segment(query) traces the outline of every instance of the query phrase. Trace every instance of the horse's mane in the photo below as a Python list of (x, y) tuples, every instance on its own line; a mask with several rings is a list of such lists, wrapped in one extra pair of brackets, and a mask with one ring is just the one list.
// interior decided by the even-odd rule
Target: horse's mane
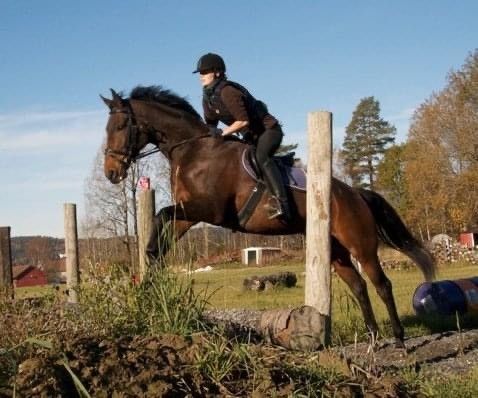
[(187, 112), (195, 118), (201, 121), (201, 117), (189, 102), (184, 98), (167, 89), (165, 89), (160, 86), (137, 86), (130, 92), (130, 99), (139, 100), (143, 100), (155, 102), (175, 108)]

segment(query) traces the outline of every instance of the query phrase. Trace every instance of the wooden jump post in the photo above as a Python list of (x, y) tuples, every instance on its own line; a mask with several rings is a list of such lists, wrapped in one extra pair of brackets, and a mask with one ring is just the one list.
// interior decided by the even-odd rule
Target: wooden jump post
[(14, 291), (13, 285), (12, 268), (11, 243), (10, 236), (11, 228), (7, 226), (8, 227), (0, 227), (0, 294), (13, 297)]
[(307, 188), (306, 257), (305, 304), (316, 308), (320, 315), (320, 337), (323, 345), (330, 345), (331, 337), (331, 274), (330, 265), (331, 249), (330, 226), (330, 206), (332, 167), (332, 113), (324, 111), (308, 113), (308, 147)]
[(64, 222), (65, 244), (66, 266), (67, 285), (68, 293), (68, 303), (73, 304), (78, 304), (78, 294), (77, 290), (80, 282), (79, 267), (78, 244), (77, 222), (76, 211), (76, 204), (70, 203), (64, 203)]
[(152, 224), (155, 213), (155, 193), (154, 189), (147, 188), (140, 191), (138, 197), (138, 241), (139, 263), (139, 279), (142, 281), (147, 271), (148, 263), (146, 252), (146, 248), (152, 229)]

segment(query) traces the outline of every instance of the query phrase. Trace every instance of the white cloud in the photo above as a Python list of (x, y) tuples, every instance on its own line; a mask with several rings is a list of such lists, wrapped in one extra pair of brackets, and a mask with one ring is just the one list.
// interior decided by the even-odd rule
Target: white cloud
[(11, 192), (50, 192), (54, 190), (63, 190), (76, 189), (83, 185), (85, 176), (84, 171), (76, 168), (65, 168), (57, 169), (51, 168), (46, 172), (36, 172), (21, 176), (21, 178), (3, 178), (3, 185), (5, 189)]
[(43, 131), (31, 132), (17, 136), (8, 135), (4, 133), (0, 135), (0, 150), (6, 150), (25, 151), (41, 149), (48, 150), (55, 150), (59, 147), (64, 147), (70, 145), (79, 144), (80, 142), (84, 142), (84, 138), (79, 134), (71, 134), (71, 129), (68, 133), (55, 131)]
[(81, 119), (86, 118), (96, 117), (106, 114), (102, 111), (85, 111), (75, 112), (63, 111), (65, 112), (57, 111), (47, 111), (43, 112), (35, 111), (27, 111), (25, 112), (15, 112), (8, 114), (0, 114), (0, 129), (7, 127), (11, 127), (28, 124), (42, 122), (55, 122)]
[(395, 142), (398, 143), (406, 141), (406, 137), (407, 137), (410, 125), (410, 121), (416, 109), (417, 108), (406, 108), (401, 111), (395, 114), (388, 116), (383, 118), (388, 121), (397, 128), (397, 134)]
[(87, 111), (83, 112), (42, 112), (22, 113), (18, 112), (0, 115), (0, 151), (14, 151), (18, 153), (34, 151), (41, 151), (50, 152), (68, 148), (75, 148), (79, 145), (92, 144), (99, 144), (103, 138), (107, 115), (103, 112), (97, 111)]
[(396, 114), (391, 115), (386, 117), (384, 117), (384, 119), (390, 122), (405, 121), (409, 121), (413, 115), (413, 112), (414, 114), (416, 108), (406, 108)]

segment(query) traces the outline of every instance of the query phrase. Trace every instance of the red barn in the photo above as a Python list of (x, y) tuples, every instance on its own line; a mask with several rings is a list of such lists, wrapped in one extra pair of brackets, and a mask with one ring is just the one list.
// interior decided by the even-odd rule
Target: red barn
[(18, 265), (12, 267), (13, 279), (14, 287), (23, 287), (30, 286), (47, 285), (47, 279), (45, 273), (41, 269), (31, 266), (26, 266)]

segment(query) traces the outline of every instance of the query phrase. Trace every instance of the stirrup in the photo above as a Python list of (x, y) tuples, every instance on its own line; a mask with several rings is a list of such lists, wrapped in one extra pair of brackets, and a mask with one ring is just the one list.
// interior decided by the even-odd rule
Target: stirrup
[(274, 219), (279, 217), (283, 215), (284, 213), (283, 209), (280, 202), (278, 198), (272, 195), (267, 204), (263, 205), (268, 213), (268, 219)]

